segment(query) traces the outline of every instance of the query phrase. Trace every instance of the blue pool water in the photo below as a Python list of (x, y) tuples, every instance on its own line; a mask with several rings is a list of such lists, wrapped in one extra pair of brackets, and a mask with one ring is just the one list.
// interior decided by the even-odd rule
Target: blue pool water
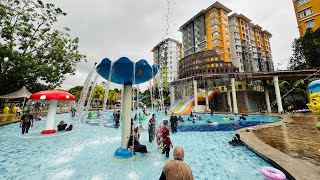
[[(40, 135), (40, 131), (45, 127), (45, 120), (35, 122), (28, 135), (21, 135), (19, 125), (15, 124), (0, 127), (0, 179), (118, 179), (159, 179), (163, 166), (168, 159), (163, 156), (157, 148), (156, 143), (148, 143), (148, 133), (145, 129), (141, 134), (141, 143), (146, 145), (148, 149), (148, 153), (144, 155), (137, 153), (134, 158), (126, 159), (118, 159), (114, 157), (115, 149), (120, 146), (121, 136), (121, 128), (113, 128), (111, 121), (104, 122), (104, 126), (97, 126), (94, 120), (90, 120), (91, 124), (80, 124), (76, 131), (66, 132), (59, 132), (50, 136)], [(263, 179), (259, 172), (260, 166), (270, 166), (270, 165), (245, 147), (241, 146), (235, 147), (227, 144), (234, 134), (234, 130), (237, 123), (229, 121), (224, 121), (222, 117), (230, 115), (200, 115), (205, 119), (210, 119), (218, 124), (214, 126), (206, 124), (206, 120), (196, 121), (196, 126), (191, 122), (180, 123), (177, 134), (171, 134), (171, 138), (174, 146), (179, 145), (185, 147), (185, 161), (193, 171), (195, 179)], [(254, 124), (278, 121), (277, 118), (262, 116), (247, 116), (248, 124), (252, 123)], [(56, 116), (56, 125), (61, 120), (65, 120), (69, 125), (71, 122), (70, 114), (61, 114)], [(158, 121), (164, 118), (164, 115), (158, 114)], [(169, 157), (172, 158), (172, 150)], [(111, 112), (108, 112), (108, 118)]]

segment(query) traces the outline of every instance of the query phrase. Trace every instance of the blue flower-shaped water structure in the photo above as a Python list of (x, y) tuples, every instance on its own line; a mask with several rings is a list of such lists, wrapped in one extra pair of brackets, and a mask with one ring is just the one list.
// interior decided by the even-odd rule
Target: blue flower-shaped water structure
[[(126, 57), (123, 57), (114, 62), (111, 70), (110, 81), (114, 83), (127, 85), (134, 84), (140, 84), (148, 81), (154, 77), (157, 73), (158, 70), (157, 65), (150, 66), (146, 60), (142, 59), (135, 63)], [(111, 62), (108, 58), (106, 58), (102, 60), (102, 61), (96, 68), (99, 75), (101, 75), (104, 79), (109, 80), (110, 67), (112, 63)]]

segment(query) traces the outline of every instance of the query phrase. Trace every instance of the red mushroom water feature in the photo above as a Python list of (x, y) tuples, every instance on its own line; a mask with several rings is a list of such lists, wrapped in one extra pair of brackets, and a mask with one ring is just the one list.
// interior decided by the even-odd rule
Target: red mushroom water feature
[(35, 100), (50, 100), (46, 123), (45, 130), (42, 131), (41, 134), (51, 134), (56, 132), (56, 130), (54, 128), (56, 111), (57, 107), (58, 100), (68, 100), (70, 101), (75, 100), (75, 97), (71, 94), (67, 92), (63, 91), (55, 90), (45, 90), (47, 91), (42, 91), (35, 93), (30, 96), (30, 99)]

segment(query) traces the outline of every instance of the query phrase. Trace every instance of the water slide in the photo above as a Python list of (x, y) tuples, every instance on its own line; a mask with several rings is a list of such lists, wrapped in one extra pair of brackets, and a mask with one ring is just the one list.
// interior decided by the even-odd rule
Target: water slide
[[(175, 101), (172, 105), (169, 110), (171, 113), (180, 114), (187, 114), (191, 113), (192, 109), (192, 107), (194, 104), (194, 96), (189, 97), (191, 98), (180, 98)], [(198, 101), (205, 101), (205, 97), (202, 97), (206, 94), (204, 94), (204, 90), (200, 91), (198, 91), (197, 94)], [(218, 92), (220, 90), (216, 89), (214, 90), (209, 92), (208, 97), (210, 101), (213, 98), (214, 94)]]

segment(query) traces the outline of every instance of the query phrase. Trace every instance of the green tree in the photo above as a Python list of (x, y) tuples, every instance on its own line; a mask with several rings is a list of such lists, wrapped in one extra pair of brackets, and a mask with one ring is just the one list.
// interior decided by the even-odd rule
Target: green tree
[(303, 53), (303, 51), (301, 43), (302, 39), (295, 39), (292, 45), (293, 51), (293, 55), (290, 57), (289, 62), (289, 69), (294, 70), (301, 70), (306, 68), (306, 62)]
[(93, 93), (93, 98), (100, 99), (98, 100), (103, 101), (104, 97), (105, 89), (101, 86), (97, 85), (97, 87), (96, 85)]
[(309, 28), (303, 37), (299, 38), (300, 39), (295, 39), (292, 45), (293, 51), (292, 57), (290, 58), (289, 65), (289, 69), (295, 70), (299, 70), (307, 68), (311, 68), (320, 67), (320, 28), (319, 28), (315, 31), (314, 32)]
[(143, 95), (139, 98), (141, 98), (141, 102), (147, 106), (147, 107), (151, 107), (151, 99), (150, 90), (146, 90), (141, 94)]
[[(50, 3), (44, 3), (40, 0), (1, 0), (0, 5), (0, 82), (1, 86), (0, 95), (17, 89), (25, 84), (31, 90), (36, 89), (35, 84), (40, 83), (49, 88), (54, 88), (59, 86), (65, 78), (65, 74), (74, 74), (76, 64), (86, 57), (78, 52), (78, 47), (79, 39), (71, 37), (69, 28), (64, 28), (60, 31), (53, 28), (54, 23), (57, 22), (58, 18), (67, 15), (63, 10)], [(10, 60), (5, 62), (5, 57)]]
[(76, 86), (68, 90), (68, 92), (74, 95), (76, 99), (76, 101), (78, 101), (80, 97), (83, 87), (84, 86)]
[(108, 94), (108, 100), (110, 103), (109, 104), (113, 103), (118, 100), (118, 92), (117, 94), (114, 90), (110, 90)]
[[(286, 109), (289, 105), (293, 105), (296, 108), (306, 108), (306, 104), (308, 101), (307, 92), (306, 94), (306, 89), (307, 83), (310, 81), (303, 81), (301, 78), (300, 80), (294, 81), (279, 81), (279, 86), (282, 99), (283, 108)], [(273, 82), (269, 82), (268, 86), (270, 99), (275, 99), (276, 99)], [(272, 102), (273, 107), (273, 111), (277, 111), (276, 108), (277, 110), (276, 100)]]

